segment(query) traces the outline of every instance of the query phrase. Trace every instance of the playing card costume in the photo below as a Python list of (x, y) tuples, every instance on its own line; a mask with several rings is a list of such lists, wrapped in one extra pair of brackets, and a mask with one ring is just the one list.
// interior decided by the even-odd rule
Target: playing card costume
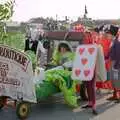
[(76, 50), (76, 55), (74, 60), (72, 74), (72, 78), (75, 79), (79, 80), (84, 81), (84, 82), (86, 85), (87, 90), (88, 94), (88, 105), (82, 107), (85, 108), (91, 107), (93, 111), (94, 114), (97, 114), (96, 109), (96, 102), (95, 93), (96, 83), (96, 79), (103, 80), (103, 81), (106, 80), (106, 73), (104, 57), (102, 49), (102, 47), (96, 44), (82, 44), (84, 45), (79, 45)]

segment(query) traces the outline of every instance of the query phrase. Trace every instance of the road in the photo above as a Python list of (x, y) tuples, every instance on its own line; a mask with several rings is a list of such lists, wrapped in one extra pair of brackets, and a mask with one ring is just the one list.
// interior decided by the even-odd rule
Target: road
[[(108, 101), (105, 99), (109, 96), (104, 95), (100, 95), (98, 96), (97, 97), (97, 109), (99, 114), (96, 116), (92, 115), (91, 110), (91, 109), (84, 110), (79, 107), (75, 109), (73, 109), (64, 104), (63, 99), (59, 99), (52, 102), (50, 101), (46, 103), (43, 104), (43, 103), (32, 105), (32, 109), (31, 113), (27, 119), (25, 120), (120, 120), (120, 104), (115, 104), (114, 102)], [(4, 109), (0, 111), (0, 120), (20, 120), (17, 117), (15, 111), (16, 113), (15, 108), (7, 107), (4, 108)], [(85, 104), (85, 102), (80, 103), (83, 104)]]

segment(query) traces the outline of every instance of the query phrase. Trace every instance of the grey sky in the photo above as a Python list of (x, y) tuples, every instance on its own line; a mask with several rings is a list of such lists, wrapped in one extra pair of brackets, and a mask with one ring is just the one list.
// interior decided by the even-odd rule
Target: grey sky
[(64, 16), (70, 16), (71, 19), (74, 19), (79, 16), (83, 16), (85, 3), (87, 5), (88, 13), (88, 17), (90, 17), (94, 19), (115, 19), (120, 18), (120, 12), (119, 14), (120, 8), (120, 0), (16, 0), (15, 12), (13, 16), (13, 20), (20, 21), (25, 21), (33, 17), (38, 17), (42, 16), (44, 17), (51, 16), (55, 18), (56, 14), (59, 16), (57, 17), (63, 19)]

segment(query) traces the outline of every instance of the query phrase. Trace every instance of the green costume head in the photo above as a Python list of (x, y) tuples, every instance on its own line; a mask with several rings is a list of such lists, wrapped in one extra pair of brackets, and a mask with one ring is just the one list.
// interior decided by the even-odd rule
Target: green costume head
[(73, 59), (74, 58), (74, 54), (72, 48), (68, 42), (60, 42), (55, 50), (53, 54), (53, 57), (52, 64), (56, 65), (60, 65), (65, 63), (66, 62), (67, 62)]
[(67, 52), (72, 52), (72, 47), (70, 47), (70, 45), (66, 42), (62, 42), (58, 44), (58, 50), (60, 53), (63, 52), (65, 52), (61, 50), (64, 49), (66, 53)]

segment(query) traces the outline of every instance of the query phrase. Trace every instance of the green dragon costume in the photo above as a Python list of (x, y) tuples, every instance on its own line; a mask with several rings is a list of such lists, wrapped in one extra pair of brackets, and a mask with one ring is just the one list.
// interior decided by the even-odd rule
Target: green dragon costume
[(52, 82), (55, 86), (56, 84), (56, 88), (57, 86), (63, 94), (64, 96), (64, 98), (67, 104), (71, 106), (76, 107), (78, 106), (77, 103), (76, 91), (75, 86), (76, 88), (76, 82), (71, 79), (71, 72), (67, 70), (62, 69), (54, 70), (55, 69), (46, 71), (46, 75), (45, 78), (46, 76), (46, 81)]
[[(71, 79), (71, 71), (70, 71), (64, 67), (60, 66), (62, 67), (58, 67), (51, 69), (45, 71), (45, 78), (42, 82), (42, 83), (38, 80), (35, 84), (36, 91), (36, 95), (38, 100), (47, 99), (47, 97), (48, 97), (56, 93), (61, 91), (63, 93), (65, 101), (69, 106), (76, 107), (78, 106), (77, 102), (76, 89), (75, 90), (76, 85), (76, 81)], [(74, 56), (74, 52), (73, 54), (71, 47), (71, 51), (67, 52), (63, 55), (61, 56), (58, 50), (58, 48), (55, 49), (57, 50), (55, 50), (53, 55), (53, 59), (51, 63), (52, 64), (57, 66), (58, 65), (65, 64), (63, 63), (68, 62), (72, 60), (73, 60)], [(65, 43), (70, 47), (67, 42), (63, 42)], [(34, 59), (32, 59), (33, 61), (34, 63)]]

